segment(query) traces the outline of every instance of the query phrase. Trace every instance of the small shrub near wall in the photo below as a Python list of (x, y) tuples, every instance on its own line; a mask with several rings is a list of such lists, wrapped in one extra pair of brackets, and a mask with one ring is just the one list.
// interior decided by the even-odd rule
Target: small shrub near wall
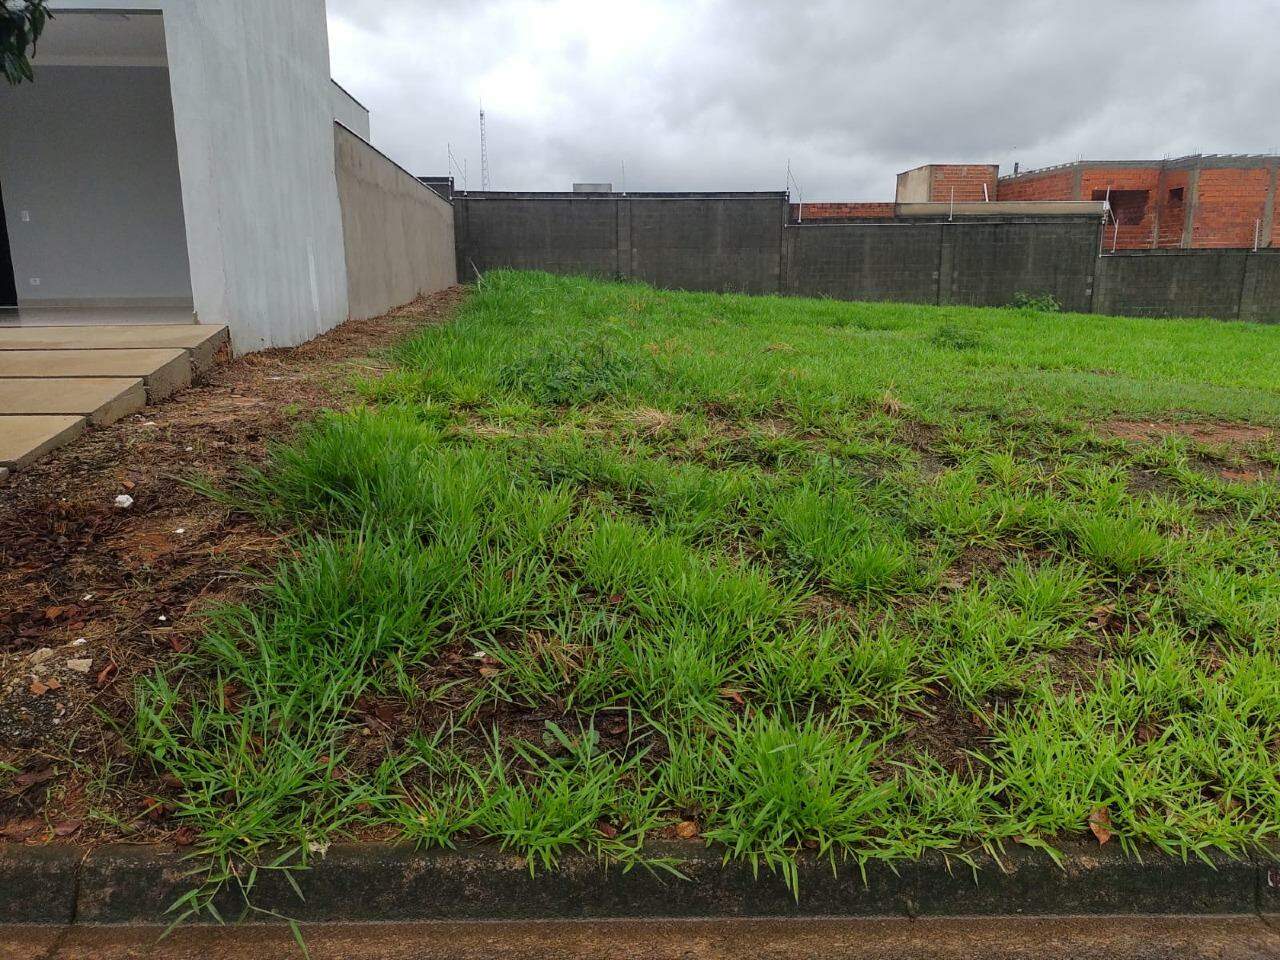
[(1020, 290), (1014, 294), (1010, 307), (1038, 312), (1056, 313), (1061, 311), (1061, 304), (1052, 294), (1046, 294), (1034, 295)]

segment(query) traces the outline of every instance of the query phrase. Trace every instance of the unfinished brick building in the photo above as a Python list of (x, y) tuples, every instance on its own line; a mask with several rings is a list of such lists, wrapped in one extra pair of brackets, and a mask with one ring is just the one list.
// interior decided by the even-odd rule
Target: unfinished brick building
[(898, 174), (895, 197), (896, 203), (913, 203), (924, 202), (945, 203), (984, 202), (997, 200), (998, 173), (999, 167), (995, 164), (928, 164)]
[(1006, 176), (997, 181), (1000, 200), (1108, 200), (1113, 216), (1104, 245), (1121, 249), (1162, 248), (1254, 248), (1280, 246), (1280, 223), (1275, 222), (1274, 211), (1280, 157), (1268, 155), (1195, 155), (1162, 161), (1083, 161)]
[(966, 205), (969, 216), (975, 214), (974, 202), (992, 202), (992, 212), (1024, 202), (1108, 201), (1111, 212), (1104, 235), (1103, 249), (1280, 247), (1280, 220), (1274, 216), (1280, 155), (1193, 155), (1161, 161), (1081, 161), (999, 177), (996, 164), (931, 164), (898, 174), (896, 203), (805, 203), (802, 209), (793, 204), (792, 219), (896, 219), (908, 208), (930, 203)]
[(929, 164), (898, 174), (894, 202), (827, 202), (792, 204), (792, 219), (826, 220), (893, 219), (897, 217), (899, 204), (988, 202), (996, 200), (999, 167), (995, 164)]

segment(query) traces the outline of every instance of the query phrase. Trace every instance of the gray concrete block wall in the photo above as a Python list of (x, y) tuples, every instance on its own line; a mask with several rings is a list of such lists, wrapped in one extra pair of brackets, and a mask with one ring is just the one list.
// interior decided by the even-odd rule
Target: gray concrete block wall
[(1008, 304), (1018, 292), (1053, 295), (1067, 310), (1089, 310), (1097, 253), (1098, 224), (1088, 217), (1047, 223), (1042, 221), (801, 224), (788, 226), (788, 275), (785, 292), (805, 296), (829, 296), (844, 299), (997, 306)]
[(454, 206), (457, 219), (458, 276), (473, 281), (476, 273), (498, 268), (544, 270), (553, 273), (611, 278), (620, 275), (618, 244), (618, 205), (614, 199), (589, 196), (536, 200), (498, 197), (466, 198), (455, 195)]
[(1017, 293), (1054, 296), (1065, 310), (1125, 315), (1195, 316), (1280, 322), (1280, 251), (1205, 250), (1189, 251), (1139, 251), (1099, 257), (1099, 223), (1092, 216), (1049, 218), (787, 223), (787, 201), (783, 194), (671, 195), (475, 194), (455, 198), (459, 276), (471, 281), (477, 271), (506, 267), (611, 278), (635, 278), (661, 288), (984, 306), (1006, 306)]
[(779, 290), (782, 229), (786, 214), (786, 198), (765, 197), (758, 199), (727, 198), (637, 199), (619, 201), (629, 209), (629, 262), (623, 274), (663, 288), (722, 292), (775, 293)]
[(881, 300), (932, 304), (937, 302), (942, 225), (925, 223), (829, 224), (816, 223), (811, 225), (787, 227), (786, 234), (788, 269), (784, 292), (793, 295), (855, 300)]
[(1095, 313), (1161, 317), (1212, 317), (1222, 319), (1240, 318), (1241, 297), (1248, 262), (1254, 255), (1246, 251), (1214, 250), (1210, 251), (1148, 251), (1104, 256), (1098, 262), (1098, 283), (1092, 307)]
[(612, 278), (631, 278), (669, 289), (774, 293), (779, 290), (782, 231), (787, 209), (784, 194), (731, 195), (727, 196), (577, 195), (532, 196), (492, 194), (455, 197), (459, 275), (471, 280), (477, 272), (503, 267)]
[(334, 124), (334, 143), (337, 184), (342, 223), (350, 317), (360, 319), (371, 317), (457, 282), (453, 213), (450, 204), (344, 126)]
[(1280, 323), (1280, 251), (1270, 251), (1246, 257), (1245, 275), (1242, 282), (1239, 319), (1257, 322)]
[(948, 223), (941, 232), (944, 249), (938, 302), (983, 306), (1005, 306), (1020, 292), (1036, 296), (1050, 294), (1068, 311), (1088, 311), (1091, 305), (1098, 240), (1098, 223), (1090, 218), (1064, 219), (1055, 221)]

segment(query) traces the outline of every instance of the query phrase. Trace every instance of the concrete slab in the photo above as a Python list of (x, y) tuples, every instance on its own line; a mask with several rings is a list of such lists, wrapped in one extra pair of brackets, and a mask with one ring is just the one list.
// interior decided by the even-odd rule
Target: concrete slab
[(25, 466), (51, 450), (76, 438), (84, 431), (87, 421), (83, 416), (48, 415), (14, 416), (0, 415), (0, 467), (13, 469)]
[(192, 361), (188, 351), (181, 349), (4, 349), (0, 351), (0, 378), (25, 378), (64, 377), (75, 378), (118, 377), (143, 378), (150, 401), (157, 401), (190, 384), (192, 379)]
[(113, 325), (25, 327), (0, 328), (0, 351), (17, 350), (123, 350), (131, 349), (178, 348), (189, 352), (197, 372), (202, 372), (210, 367), (218, 350), (229, 341), (227, 326), (207, 324), (113, 324)]
[(143, 408), (147, 398), (143, 380), (139, 378), (0, 378), (0, 415), (62, 414), (83, 415), (94, 425), (106, 425)]

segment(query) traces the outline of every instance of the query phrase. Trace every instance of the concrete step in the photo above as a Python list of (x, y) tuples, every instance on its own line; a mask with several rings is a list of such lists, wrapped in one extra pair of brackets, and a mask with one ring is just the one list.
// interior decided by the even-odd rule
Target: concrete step
[(84, 431), (87, 421), (84, 416), (57, 415), (0, 415), (0, 468), (13, 469), (24, 467), (46, 453), (76, 438)]
[(99, 426), (108, 424), (145, 407), (147, 396), (143, 380), (139, 378), (51, 378), (0, 378), (0, 412), (10, 415), (63, 414), (86, 416), (92, 425)]
[[(144, 381), (150, 402), (166, 398), (177, 390), (190, 385), (193, 375), (191, 355), (184, 349), (0, 349), (0, 378), (140, 378)], [(14, 412), (0, 406), (0, 413)]]
[(19, 350), (121, 350), (154, 348), (183, 349), (189, 353), (196, 372), (203, 372), (211, 367), (219, 350), (230, 341), (227, 326), (207, 324), (113, 324), (109, 325), (67, 325), (0, 328), (0, 351)]

